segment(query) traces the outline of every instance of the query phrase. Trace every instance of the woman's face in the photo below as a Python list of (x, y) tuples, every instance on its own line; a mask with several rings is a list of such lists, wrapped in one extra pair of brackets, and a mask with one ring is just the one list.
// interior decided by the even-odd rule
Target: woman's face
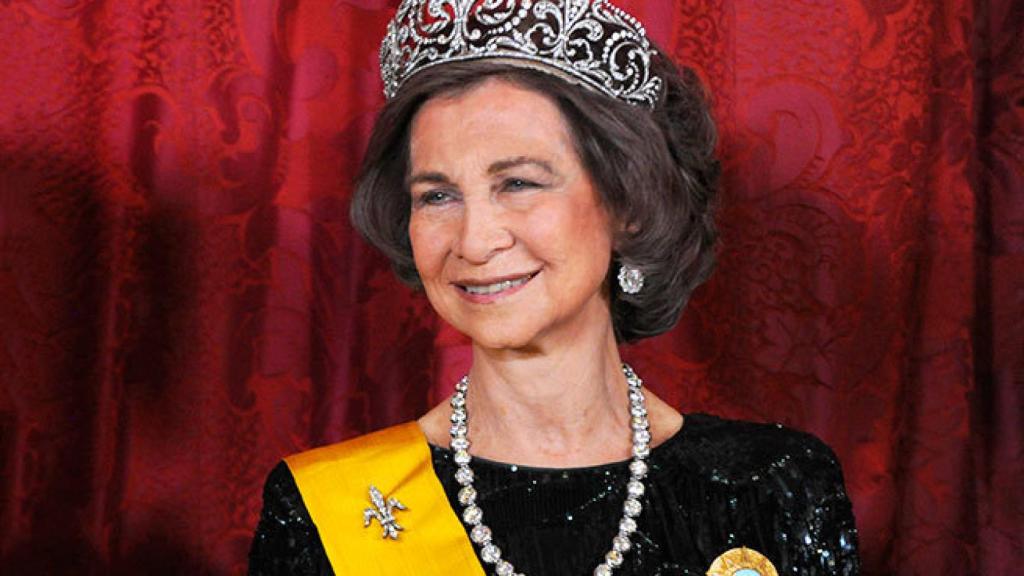
[(529, 349), (572, 339), (588, 327), (605, 328), (610, 321), (607, 300), (602, 289), (609, 264), (612, 245), (611, 220), (574, 149), (568, 127), (556, 105), (544, 96), (499, 79), (489, 79), (459, 96), (431, 99), (420, 108), (411, 125), (408, 188), (412, 196), (409, 232), (416, 266), (430, 302), (443, 318), (479, 345), (489, 348)]

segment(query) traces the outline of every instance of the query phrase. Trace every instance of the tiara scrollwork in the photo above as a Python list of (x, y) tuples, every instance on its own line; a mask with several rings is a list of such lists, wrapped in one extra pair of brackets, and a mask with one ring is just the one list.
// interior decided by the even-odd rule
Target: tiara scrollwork
[(422, 70), (448, 62), (486, 58), (512, 59), (530, 67), (555, 72), (582, 85), (634, 105), (656, 106), (663, 81), (651, 72), (651, 59), (654, 53), (643, 26), (633, 16), (603, 0), (403, 0), (389, 26), (380, 50), (380, 65), (386, 99), (393, 98), (406, 80)]

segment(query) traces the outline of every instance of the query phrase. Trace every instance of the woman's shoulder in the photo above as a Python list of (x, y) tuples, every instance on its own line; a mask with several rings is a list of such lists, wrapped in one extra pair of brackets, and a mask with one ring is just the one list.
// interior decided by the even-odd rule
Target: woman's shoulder
[(723, 551), (740, 546), (755, 548), (774, 562), (780, 574), (856, 574), (859, 566), (857, 558), (858, 537), (851, 503), (846, 493), (841, 468), (832, 449), (814, 435), (781, 425), (728, 419), (706, 414), (687, 414), (681, 432), (651, 453), (659, 493), (668, 494), (686, 510), (690, 521), (706, 534), (728, 535), (723, 540), (709, 535), (708, 548)]
[(425, 446), (424, 436), (415, 420), (374, 431), (339, 442), (317, 447), (290, 455), (284, 459), (292, 470), (314, 468), (323, 466), (348, 465), (367, 459), (385, 457), (390, 454), (398, 455), (404, 450), (421, 445)]
[(772, 475), (782, 472), (789, 476), (796, 474), (842, 483), (841, 469), (834, 451), (815, 435), (779, 424), (730, 419), (703, 413), (685, 414), (684, 425), (668, 447), (666, 457), (702, 474), (712, 481), (734, 484), (763, 480)]

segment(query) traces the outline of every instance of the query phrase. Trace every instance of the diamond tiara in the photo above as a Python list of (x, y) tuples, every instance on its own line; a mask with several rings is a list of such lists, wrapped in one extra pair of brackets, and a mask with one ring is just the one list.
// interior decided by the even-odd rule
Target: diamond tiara
[(656, 106), (663, 81), (650, 70), (653, 51), (642, 25), (632, 16), (603, 0), (403, 0), (388, 28), (380, 50), (380, 65), (386, 99), (394, 98), (405, 81), (420, 71), (442, 63), (485, 58), (499, 58), (506, 62), (547, 72), (634, 105)]

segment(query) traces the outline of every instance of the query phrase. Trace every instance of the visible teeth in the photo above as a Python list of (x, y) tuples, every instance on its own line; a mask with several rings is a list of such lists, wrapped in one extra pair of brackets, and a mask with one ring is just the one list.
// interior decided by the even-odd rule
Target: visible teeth
[(465, 286), (465, 289), (468, 293), (476, 295), (486, 295), (495, 294), (524, 284), (530, 279), (530, 275), (516, 280), (508, 280), (484, 286)]

